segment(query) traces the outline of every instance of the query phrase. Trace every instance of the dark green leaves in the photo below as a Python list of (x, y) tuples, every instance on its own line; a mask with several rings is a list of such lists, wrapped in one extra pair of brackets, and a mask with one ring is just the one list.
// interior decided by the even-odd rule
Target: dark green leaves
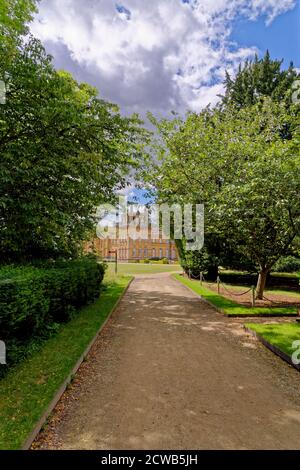
[(86, 84), (78, 84), (69, 73), (56, 71), (40, 42), (32, 38), (19, 47), (6, 72), (7, 99), (5, 105), (0, 106), (0, 152), (1, 158), (0, 181), (0, 230), (1, 238), (0, 247), (4, 260), (16, 260), (40, 257), (53, 257), (78, 254), (82, 242), (93, 226), (95, 209), (98, 204), (113, 200), (115, 191), (125, 186), (130, 172), (138, 163), (141, 151), (148, 138), (137, 116), (123, 117), (119, 114), (117, 107), (98, 98), (96, 89)]

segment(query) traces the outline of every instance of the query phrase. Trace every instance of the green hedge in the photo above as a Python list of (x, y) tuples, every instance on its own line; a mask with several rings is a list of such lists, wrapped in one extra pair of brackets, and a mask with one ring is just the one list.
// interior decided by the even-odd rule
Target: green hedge
[(5, 341), (7, 356), (7, 367), (0, 366), (0, 377), (11, 366), (24, 358), (32, 348), (36, 347), (39, 341), (50, 335), (56, 329), (58, 324), (69, 320), (77, 309), (95, 300), (100, 295), (100, 286), (104, 276), (105, 266), (96, 262), (97, 260), (87, 257), (72, 261), (49, 263), (37, 266), (4, 266), (0, 268), (0, 340)]
[(292, 256), (287, 256), (279, 259), (279, 260), (273, 268), (273, 272), (274, 271), (282, 273), (289, 273), (300, 272), (300, 258), (299, 258)]

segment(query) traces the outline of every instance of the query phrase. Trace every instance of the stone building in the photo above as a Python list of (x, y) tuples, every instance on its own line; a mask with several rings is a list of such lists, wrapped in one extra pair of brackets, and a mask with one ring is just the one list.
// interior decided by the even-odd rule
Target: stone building
[(128, 262), (142, 261), (146, 259), (155, 260), (167, 259), (171, 262), (178, 262), (178, 254), (175, 242), (162, 236), (161, 231), (156, 231), (155, 239), (153, 236), (151, 224), (144, 230), (144, 238), (140, 234), (140, 238), (136, 240), (128, 236), (128, 228), (130, 223), (135, 221), (137, 215), (140, 216), (139, 212), (132, 216), (128, 216), (125, 223), (119, 227), (116, 232), (118, 234), (118, 238), (108, 237), (109, 236), (96, 238), (87, 246), (88, 251), (93, 251), (104, 259), (115, 259), (115, 254), (111, 252), (117, 251), (119, 261)]
[(126, 239), (95, 238), (90, 245), (90, 249), (92, 249), (100, 256), (105, 259), (114, 259), (114, 254), (109, 252), (117, 251), (119, 261), (133, 261), (148, 259), (161, 259), (165, 258), (172, 262), (178, 261), (177, 249), (174, 240), (166, 240), (161, 237), (157, 239), (142, 239), (138, 240)]

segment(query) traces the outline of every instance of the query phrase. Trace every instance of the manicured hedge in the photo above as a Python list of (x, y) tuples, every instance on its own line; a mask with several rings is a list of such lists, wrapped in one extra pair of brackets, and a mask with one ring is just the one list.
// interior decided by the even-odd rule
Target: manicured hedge
[[(37, 266), (4, 266), (0, 268), (0, 340), (5, 341), (7, 350), (7, 362), (9, 367), (21, 360), (31, 348), (35, 348), (39, 340), (49, 336), (57, 327), (59, 323), (68, 321), (79, 308), (95, 300), (100, 295), (100, 287), (105, 271), (104, 265), (97, 263), (94, 258), (85, 257), (74, 261), (48, 263)], [(0, 377), (4, 370), (9, 368), (0, 366)]]
[(300, 257), (288, 256), (287, 257), (283, 257), (279, 259), (279, 260), (274, 267), (274, 271), (282, 273), (294, 273), (298, 272), (300, 273)]
[[(290, 290), (299, 290), (299, 279), (296, 274), (294, 277), (281, 275), (277, 275), (275, 273), (268, 275), (266, 286), (272, 288), (282, 288)], [(222, 281), (228, 284), (244, 285), (247, 286), (256, 285), (258, 274), (244, 274), (225, 272), (221, 272), (220, 277)]]

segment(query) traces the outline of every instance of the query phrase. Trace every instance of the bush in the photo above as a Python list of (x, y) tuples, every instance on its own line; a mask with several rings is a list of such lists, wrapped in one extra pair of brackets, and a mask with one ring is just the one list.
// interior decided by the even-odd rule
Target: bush
[(166, 264), (164, 265), (169, 264), (169, 260), (166, 258), (165, 257), (162, 261), (162, 264)]
[(181, 258), (181, 265), (185, 272), (188, 273), (190, 272), (193, 277), (198, 277), (202, 271), (206, 273), (206, 278), (209, 280), (215, 281), (217, 277), (218, 273), (218, 265), (219, 261), (218, 258), (208, 254), (204, 249), (200, 251), (184, 251)]
[(96, 262), (96, 260), (88, 257), (72, 261), (48, 263), (38, 266), (25, 266), (21, 267), (7, 266), (0, 268), (0, 339), (6, 343), (7, 353), (7, 362), (9, 366), (21, 360), (32, 347), (33, 342), (45, 337), (56, 329), (58, 324), (69, 320), (78, 308), (96, 299), (100, 293), (100, 287), (105, 271), (105, 266)]
[(150, 260), (148, 259), (144, 259), (144, 264), (150, 264)]
[(284, 257), (280, 258), (274, 266), (272, 270), (274, 272), (280, 272), (287, 273), (300, 272), (300, 259), (293, 256), (286, 256), (288, 257)]

